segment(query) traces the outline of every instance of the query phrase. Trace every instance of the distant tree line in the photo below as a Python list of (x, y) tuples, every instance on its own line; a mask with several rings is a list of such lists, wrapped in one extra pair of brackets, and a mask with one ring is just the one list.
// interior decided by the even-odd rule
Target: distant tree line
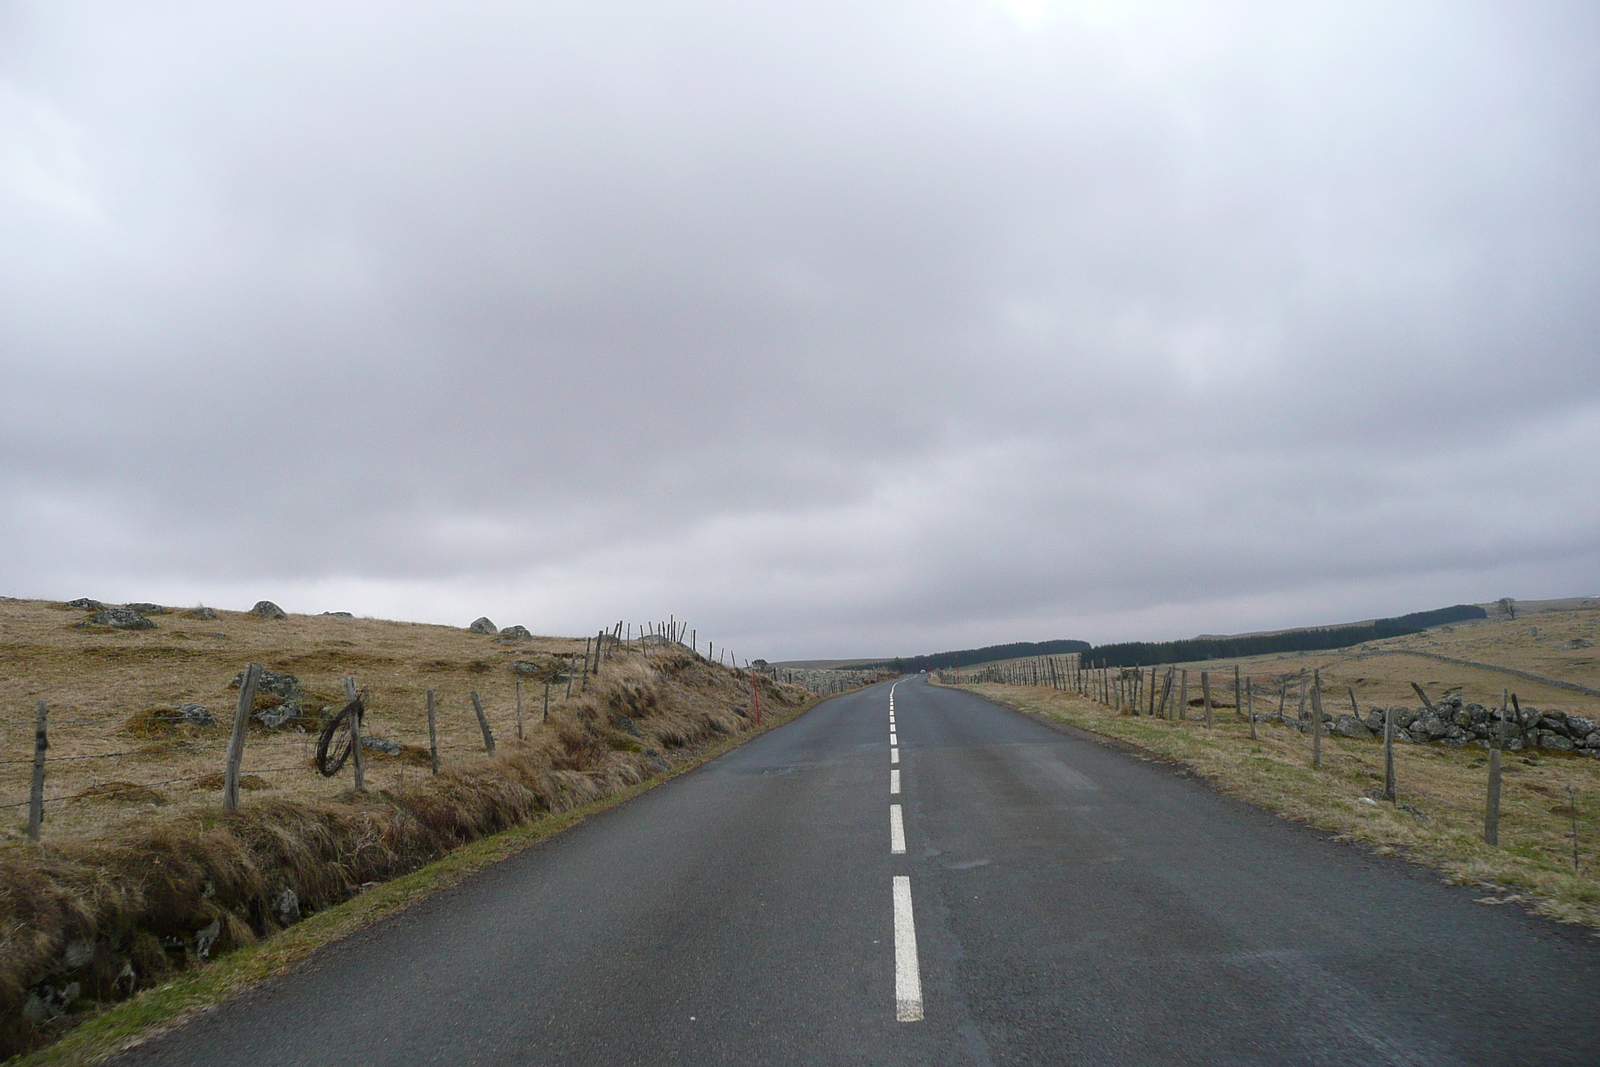
[(886, 668), (908, 673), (1023, 657), (1084, 652), (1091, 647), (1089, 643), (1079, 640), (1062, 639), (1042, 642), (1020, 642), (911, 657), (900, 657), (878, 663), (856, 665), (857, 669), (868, 670), (876, 668)]
[(1087, 664), (1124, 667), (1237, 658), (1264, 654), (1311, 651), (1349, 647), (1370, 641), (1420, 632), (1430, 627), (1458, 621), (1487, 618), (1487, 611), (1471, 604), (1450, 607), (1377, 620), (1372, 623), (1290, 631), (1252, 636), (1200, 638), (1163, 642), (1126, 642), (1095, 646), (1082, 651), (1081, 663)]

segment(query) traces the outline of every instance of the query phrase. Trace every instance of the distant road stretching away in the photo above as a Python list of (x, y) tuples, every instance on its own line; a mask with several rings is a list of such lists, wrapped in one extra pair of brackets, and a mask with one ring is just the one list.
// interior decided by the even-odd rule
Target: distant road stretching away
[(1600, 947), (1588, 932), (1471, 901), (1480, 892), (1444, 885), (1436, 874), (1377, 857), (1217, 795), (1185, 776), (916, 678), (888, 683), (822, 704), (799, 719), (316, 955), (310, 963), (113, 1062), (118, 1064), (397, 1067), (433, 1065), (817, 1065), (1206, 1064), (1585, 1065), (1600, 1064)]

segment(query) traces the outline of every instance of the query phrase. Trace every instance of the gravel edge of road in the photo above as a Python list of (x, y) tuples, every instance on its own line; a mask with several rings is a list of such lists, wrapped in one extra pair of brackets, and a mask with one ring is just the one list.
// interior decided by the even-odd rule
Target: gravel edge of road
[(307, 961), (317, 951), (390, 918), (438, 892), (452, 888), (489, 867), (697, 769), (723, 755), (790, 722), (840, 693), (819, 696), (784, 717), (768, 716), (769, 724), (715, 744), (678, 767), (617, 793), (462, 846), (445, 857), (340, 904), (320, 911), (271, 939), (241, 949), (101, 1011), (47, 1046), (6, 1061), (6, 1067), (89, 1067), (187, 1023), (263, 981), (282, 975)]

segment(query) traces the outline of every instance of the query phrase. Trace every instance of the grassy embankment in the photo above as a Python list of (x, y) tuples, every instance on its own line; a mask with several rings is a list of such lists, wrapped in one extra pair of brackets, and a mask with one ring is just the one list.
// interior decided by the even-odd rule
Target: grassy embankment
[[(1218, 709), (1213, 729), (1205, 728), (1203, 707), (1191, 707), (1189, 721), (1174, 721), (1114, 712), (1091, 698), (1041, 687), (984, 684), (962, 686), (987, 697), (1135, 747), (1149, 756), (1181, 764), (1231, 796), (1444, 872), (1452, 881), (1485, 887), (1484, 903), (1517, 903), (1553, 918), (1600, 928), (1600, 759), (1540, 750), (1505, 753), (1499, 848), (1483, 843), (1488, 754), (1481, 748), (1396, 743), (1398, 805), (1377, 801), (1383, 786), (1382, 741), (1323, 737), (1323, 768), (1311, 768), (1310, 736), (1284, 726), (1259, 722), (1255, 742), (1234, 708), (1231, 688), (1235, 661), (1182, 664), (1189, 672), (1191, 702), (1200, 704), (1199, 672), (1210, 671)], [(1416, 680), (1435, 700), (1447, 693), (1497, 708), (1505, 688), (1516, 692), (1523, 704), (1600, 717), (1597, 699), (1484, 668), (1464, 667), (1415, 654), (1433, 653), (1594, 687), (1594, 655), (1600, 611), (1576, 611), (1460, 624), (1346, 650), (1237, 660), (1243, 675), (1253, 679), (1257, 714), (1276, 713), (1282, 686), (1289, 685), (1288, 716), (1297, 713), (1293, 686), (1302, 669), (1322, 673), (1326, 712), (1348, 712), (1351, 688), (1363, 707), (1418, 703), (1409, 683)], [(1577, 816), (1580, 869), (1573, 870), (1573, 814)]]
[[(0, 850), (0, 1037), (10, 1053), (74, 1031), (42, 1054), (43, 1062), (89, 1062), (166, 1020), (210, 1003), (257, 977), (283, 970), (321, 944), (753, 735), (749, 678), (662, 643), (618, 650), (568, 700), (563, 680), (544, 724), (542, 671), (558, 668), (583, 642), (555, 638), (509, 641), (449, 628), (324, 616), (265, 620), (228, 612), (211, 621), (159, 615), (155, 630), (115, 632), (78, 628), (83, 614), (36, 602), (0, 602), (0, 698), (6, 707), (4, 741), (17, 757), (31, 752), (33, 702), (45, 698), (52, 709), (52, 756), (90, 757), (52, 761), (42, 843), (21, 839), (19, 806)], [(304, 690), (304, 718), (277, 732), (252, 728), (243, 769), (256, 777), (237, 814), (221, 813), (215, 782), (235, 695), (226, 685), (247, 660), (296, 674)], [(324, 702), (335, 706), (344, 675), (355, 675), (370, 696), (369, 732), (403, 744), (399, 756), (369, 755), (366, 793), (350, 790), (350, 772), (325, 780), (312, 768), (310, 742)], [(767, 727), (787, 720), (811, 703), (803, 691), (762, 687)], [(436, 778), (427, 769), (425, 690), (435, 688), (445, 769)], [(167, 713), (190, 701), (218, 712), (214, 728), (174, 724)], [(498, 741), (495, 755), (486, 755), (467, 691), (478, 690)], [(25, 768), (7, 764), (0, 780), (5, 802), (26, 799)], [(305, 921), (285, 923), (277, 906), (285, 889), (293, 889)], [(523, 734), (516, 740), (515, 686), (524, 676)], [(39, 1019), (41, 1003), (60, 1015)]]

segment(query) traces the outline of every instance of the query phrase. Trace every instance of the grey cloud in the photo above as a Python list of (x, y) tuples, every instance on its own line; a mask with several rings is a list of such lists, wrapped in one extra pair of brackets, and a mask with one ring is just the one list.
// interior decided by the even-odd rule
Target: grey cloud
[(1433, 601), (1579, 592), (1594, 572), (1600, 360), (1596, 358), (1596, 17), (1585, 7), (1343, 5), (1322, 13), (1253, 5), (1043, 5), (954, 0), (934, 5), (477, 5), (465, 10), (349, 4), (288, 7), (21, 5), (9, 11), (0, 58), (0, 453), (0, 579), (12, 593), (254, 598), (279, 588), (353, 608), (456, 622), (486, 610), (550, 630), (674, 612), (772, 656), (902, 650), (1019, 637), (1177, 635), (1432, 606)]

